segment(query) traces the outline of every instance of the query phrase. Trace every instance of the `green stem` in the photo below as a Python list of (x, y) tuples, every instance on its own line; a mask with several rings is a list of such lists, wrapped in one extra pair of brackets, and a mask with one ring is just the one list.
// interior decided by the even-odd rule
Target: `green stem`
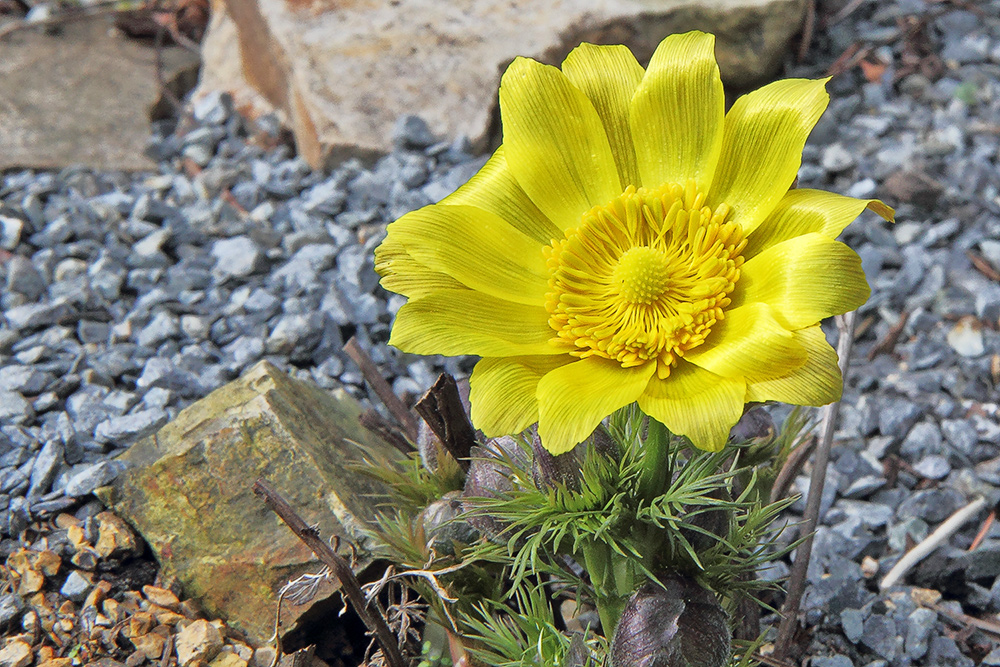
[(647, 437), (643, 447), (642, 471), (638, 485), (639, 496), (646, 500), (651, 501), (662, 493), (666, 487), (667, 477), (669, 473), (667, 464), (670, 438), (670, 434), (665, 426), (649, 416)]
[(631, 565), (628, 560), (615, 554), (608, 544), (598, 540), (584, 543), (582, 548), (585, 565), (595, 592), (595, 601), (605, 637), (610, 641), (626, 604), (633, 590), (633, 574)]

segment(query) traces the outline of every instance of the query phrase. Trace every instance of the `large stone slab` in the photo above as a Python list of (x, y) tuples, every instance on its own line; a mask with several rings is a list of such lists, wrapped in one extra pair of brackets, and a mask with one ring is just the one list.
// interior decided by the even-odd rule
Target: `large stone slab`
[(251, 114), (277, 110), (292, 128), (301, 154), (316, 168), (351, 155), (372, 155), (389, 149), (393, 124), (401, 114), (420, 114), (441, 137), (468, 136), (479, 150), (487, 148), (496, 112), (498, 82), (505, 67), (517, 54), (556, 64), (579, 42), (627, 44), (643, 63), (666, 34), (698, 28), (717, 34), (720, 65), (726, 82), (742, 89), (757, 84), (776, 71), (790, 39), (800, 31), (804, 0), (500, 0), (370, 0), (362, 3), (339, 0), (213, 0), (212, 22), (203, 45), (203, 67), (199, 93), (220, 88), (232, 92), (239, 105)]
[[(137, 443), (121, 457), (130, 467), (110, 489), (101, 490), (102, 499), (120, 516), (131, 522), (149, 543), (166, 574), (178, 576), (187, 596), (199, 598), (207, 611), (224, 619), (256, 641), (264, 642), (271, 634), (278, 589), (292, 578), (322, 569), (312, 554), (250, 490), (257, 477), (265, 477), (307, 521), (328, 538), (335, 535), (362, 546), (358, 567), (365, 565), (361, 528), (374, 517), (375, 507), (385, 500), (385, 487), (350, 469), (366, 453), (394, 459), (397, 451), (359, 426), (360, 405), (342, 389), (329, 393), (309, 383), (291, 379), (268, 362), (261, 362), (240, 378), (188, 407), (155, 435)], [(310, 607), (285, 604), (282, 623), (286, 629)], [(320, 587), (316, 600), (324, 598), (336, 589), (328, 582)], [(341, 545), (346, 558), (351, 554), (346, 542)]]
[[(113, 32), (113, 19), (107, 16), (84, 21), (67, 22), (57, 34), (47, 34), (37, 29), (21, 30), (0, 40), (0, 171), (13, 168), (58, 169), (76, 164), (103, 170), (152, 170), (157, 165), (143, 154), (150, 134), (149, 110), (159, 96), (153, 47)], [(162, 50), (164, 74), (168, 77), (197, 63), (197, 55), (175, 46)]]

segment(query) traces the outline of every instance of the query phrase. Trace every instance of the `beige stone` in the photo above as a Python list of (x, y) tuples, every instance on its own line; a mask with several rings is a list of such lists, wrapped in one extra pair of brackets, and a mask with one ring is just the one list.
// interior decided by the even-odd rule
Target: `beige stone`
[(38, 663), (35, 667), (69, 667), (72, 663), (72, 658), (64, 657), (63, 658), (55, 657)]
[(213, 20), (203, 45), (203, 72), (197, 95), (216, 88), (232, 92), (238, 106), (255, 113), (277, 110), (293, 130), (299, 151), (313, 166), (336, 162), (348, 155), (370, 155), (388, 150), (394, 121), (402, 114), (417, 114), (427, 120), (433, 131), (443, 137), (468, 136), (478, 150), (488, 147), (494, 128), (498, 85), (502, 71), (515, 56), (522, 55), (555, 65), (579, 42), (624, 43), (645, 63), (664, 35), (698, 28), (718, 35), (717, 53), (726, 83), (742, 89), (759, 83), (777, 70), (790, 39), (800, 31), (804, 0), (552, 0), (546, 3), (523, 0), (377, 0), (361, 3), (336, 0), (213, 0)]
[(175, 611), (178, 609), (180, 602), (179, 598), (173, 592), (163, 588), (149, 585), (145, 585), (142, 589), (143, 595), (152, 603), (170, 610)]
[(167, 638), (169, 636), (168, 631), (164, 632), (152, 631), (146, 634), (131, 637), (130, 640), (137, 650), (141, 652), (150, 660), (158, 660), (162, 657)]
[(175, 650), (179, 663), (183, 667), (197, 661), (203, 661), (208, 662), (217, 656), (222, 648), (223, 642), (222, 636), (214, 625), (205, 620), (198, 620), (193, 622), (175, 636)]
[[(0, 157), (0, 172), (15, 168), (57, 169), (76, 164), (104, 170), (152, 170), (156, 164), (143, 154), (150, 134), (149, 111), (158, 96), (155, 52), (151, 44), (114, 34), (112, 15), (84, 21), (66, 21), (55, 35), (36, 29), (19, 31), (0, 39)], [(197, 62), (195, 55), (178, 46), (163, 48), (163, 64), (166, 77)]]
[(210, 667), (247, 667), (247, 661), (235, 653), (230, 651), (223, 651), (216, 656), (209, 664)]
[[(386, 487), (351, 469), (367, 456), (385, 460), (400, 454), (360, 426), (361, 406), (342, 389), (329, 393), (310, 383), (292, 379), (268, 362), (261, 362), (242, 377), (186, 408), (154, 436), (134, 444), (121, 458), (131, 467), (110, 488), (100, 492), (102, 499), (140, 531), (161, 565), (164, 577), (176, 576), (186, 597), (198, 599), (209, 617), (222, 618), (253, 641), (264, 644), (272, 634), (277, 591), (291, 579), (323, 568), (309, 551), (251, 490), (258, 476), (267, 479), (309, 523), (317, 525), (324, 538), (339, 537), (343, 555), (351, 555), (351, 542), (359, 547), (358, 568), (371, 562), (364, 549), (364, 532), (387, 493)], [(310, 605), (286, 606), (282, 618), (288, 628)], [(325, 599), (337, 590), (329, 579), (319, 586), (317, 600)], [(182, 603), (179, 614), (189, 614)]]
[(20, 640), (15, 640), (8, 643), (0, 652), (0, 667), (26, 667), (31, 664), (33, 656), (31, 646), (25, 642)]
[(98, 524), (98, 539), (94, 549), (101, 558), (119, 558), (138, 555), (142, 553), (142, 546), (134, 532), (125, 521), (111, 512), (102, 512), (95, 517)]

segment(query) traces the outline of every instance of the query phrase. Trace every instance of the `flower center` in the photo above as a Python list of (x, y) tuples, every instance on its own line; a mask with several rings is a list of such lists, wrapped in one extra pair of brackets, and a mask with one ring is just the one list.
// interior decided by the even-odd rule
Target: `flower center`
[(596, 355), (618, 361), (625, 368), (656, 360), (658, 377), (666, 378), (679, 357), (704, 342), (714, 324), (722, 318), (739, 277), (745, 240), (739, 224), (727, 221), (729, 206), (720, 203), (714, 210), (704, 205), (705, 195), (690, 181), (686, 187), (671, 183), (651, 191), (631, 186), (609, 204), (595, 207), (583, 216), (579, 226), (545, 249), (550, 277), (546, 305), (556, 340), (569, 348), (569, 353), (582, 358)]
[(670, 274), (668, 257), (658, 248), (639, 246), (629, 249), (621, 257), (612, 273), (612, 281), (619, 285), (621, 298), (632, 304), (650, 304), (660, 297), (666, 289)]

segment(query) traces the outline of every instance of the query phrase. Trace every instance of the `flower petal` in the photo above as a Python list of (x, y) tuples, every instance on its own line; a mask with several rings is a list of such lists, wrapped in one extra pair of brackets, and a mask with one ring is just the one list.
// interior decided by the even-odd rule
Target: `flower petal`
[(805, 364), (782, 377), (747, 383), (747, 401), (764, 401), (771, 400), (800, 405), (820, 406), (840, 399), (842, 393), (843, 381), (839, 368), (837, 354), (827, 341), (822, 329), (818, 325), (792, 332), (797, 341), (807, 352), (808, 358)]
[(731, 308), (757, 302), (769, 304), (775, 316), (788, 329), (794, 330), (814, 325), (824, 318), (856, 309), (867, 301), (870, 291), (859, 257), (854, 251), (844, 244), (817, 233), (808, 233), (782, 242), (768, 248), (742, 266), (740, 279), (730, 297), (732, 301)]
[(519, 433), (538, 420), (537, 386), (542, 377), (549, 371), (576, 360), (568, 355), (526, 356), (482, 359), (476, 364), (470, 379), (471, 418), (474, 424), (488, 437)]
[(622, 45), (603, 46), (584, 43), (572, 50), (562, 64), (562, 70), (569, 80), (588, 97), (599, 115), (608, 138), (623, 188), (630, 184), (639, 187), (640, 183), (633, 142), (629, 124), (629, 104), (636, 87), (643, 78), (644, 71), (628, 48)]
[(414, 259), (428, 268), (448, 274), (468, 287), (499, 298), (528, 305), (544, 305), (548, 282), (548, 271), (541, 244), (488, 211), (470, 206), (452, 206), (434, 205), (410, 212), (388, 227), (388, 237), (401, 244)]
[(807, 357), (806, 353), (794, 338), (791, 332), (778, 321), (767, 304), (757, 302), (726, 310), (724, 319), (714, 324), (704, 344), (688, 352), (684, 357), (689, 361), (718, 375), (729, 378), (745, 377), (749, 380), (771, 378), (784, 375), (804, 364)]
[(737, 100), (726, 116), (722, 153), (708, 202), (713, 209), (722, 202), (733, 208), (732, 220), (740, 223), (745, 234), (752, 232), (774, 209), (793, 183), (800, 165), (802, 151), (808, 135), (828, 104), (829, 96), (825, 90), (825, 80), (786, 79), (772, 83)]
[(418, 298), (439, 290), (450, 289), (466, 289), (464, 285), (444, 273), (433, 271), (414, 259), (399, 242), (391, 238), (387, 238), (375, 249), (375, 270), (381, 277), (380, 284), (384, 289), (412, 298)]
[(557, 455), (569, 451), (591, 434), (603, 418), (620, 408), (636, 400), (643, 391), (655, 369), (656, 363), (624, 369), (618, 362), (598, 357), (590, 357), (550, 371), (539, 382), (537, 393), (539, 408), (539, 433), (543, 446), (551, 453)]
[(605, 205), (623, 191), (608, 140), (599, 116), (590, 101), (556, 68), (525, 58), (516, 58), (502, 77), (499, 96), (503, 130), (504, 153), (508, 166), (518, 183), (540, 210), (562, 230), (578, 225), (582, 215), (596, 205)]
[(747, 238), (747, 244), (742, 254), (747, 261), (766, 248), (797, 236), (814, 232), (834, 239), (867, 207), (889, 221), (893, 220), (893, 210), (878, 200), (871, 199), (867, 200), (857, 199), (826, 191), (807, 189), (794, 189), (787, 192), (775, 209)]
[(669, 36), (662, 41), (652, 56), (648, 68), (631, 101), (630, 122), (640, 176), (645, 187), (654, 188), (666, 183), (686, 184), (688, 179), (693, 179), (703, 193), (708, 191), (719, 159), (723, 137), (725, 96), (714, 51), (714, 35), (694, 31)]
[(638, 399), (638, 403), (643, 412), (662, 423), (673, 433), (686, 436), (700, 449), (718, 452), (725, 444), (731, 429), (739, 420), (744, 410), (746, 383), (742, 378), (724, 378), (682, 360), (672, 369), (669, 377), (663, 380), (653, 375), (645, 391)]
[(472, 290), (442, 290), (410, 301), (398, 311), (389, 343), (405, 352), (419, 354), (463, 355), (467, 354), (491, 357), (558, 354), (563, 351), (547, 342), (555, 336), (548, 324), (548, 313), (544, 308), (513, 303)]
[(445, 205), (463, 205), (474, 206), (490, 212), (503, 219), (516, 228), (545, 245), (562, 236), (562, 230), (554, 225), (535, 205), (517, 182), (507, 165), (502, 145), (478, 172), (467, 182), (439, 203)]

